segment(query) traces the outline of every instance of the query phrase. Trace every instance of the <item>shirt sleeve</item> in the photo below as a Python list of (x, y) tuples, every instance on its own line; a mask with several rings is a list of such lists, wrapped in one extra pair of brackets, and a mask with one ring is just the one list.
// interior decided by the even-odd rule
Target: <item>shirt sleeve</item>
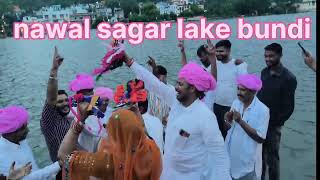
[(295, 77), (293, 77), (288, 80), (287, 81), (282, 89), (282, 93), (281, 91), (282, 97), (282, 106), (281, 110), (279, 114), (280, 125), (282, 125), (289, 119), (292, 114), (294, 110), (295, 104), (295, 91), (297, 86), (297, 82)]
[(248, 63), (244, 62), (238, 65), (237, 66), (237, 74), (238, 76), (244, 74), (248, 74), (247, 69), (247, 64)]
[(57, 116), (56, 117), (56, 113), (55, 106), (50, 104), (46, 101), (42, 112), (41, 117), (40, 123), (41, 127), (46, 128), (51, 128)]
[(258, 117), (262, 119), (260, 120), (258, 120), (259, 124), (255, 129), (257, 133), (261, 138), (266, 139), (266, 136), (268, 128), (268, 127), (270, 116), (268, 107), (266, 110), (261, 112), (261, 113)]
[(224, 140), (220, 131), (218, 127), (217, 120), (213, 118), (215, 116), (211, 116), (203, 119), (204, 121), (201, 125), (201, 127), (203, 131), (202, 137), (208, 149), (209, 153), (210, 163), (209, 168), (210, 166), (210, 171), (212, 171), (211, 176), (214, 176), (209, 179), (230, 180), (231, 180), (230, 173), (230, 162), (224, 142)]
[(149, 71), (147, 69), (135, 62), (131, 65), (130, 69), (132, 69), (138, 79), (144, 81), (145, 87), (147, 90), (153, 93), (158, 97), (164, 101), (169, 107), (173, 106), (176, 101), (176, 96), (175, 98), (176, 92), (168, 86), (163, 83), (157, 78)]
[(50, 165), (45, 167), (45, 168), (32, 172), (27, 176), (22, 179), (24, 180), (37, 180), (50, 179), (54, 179), (57, 174), (60, 170), (60, 167), (58, 162), (56, 162)]

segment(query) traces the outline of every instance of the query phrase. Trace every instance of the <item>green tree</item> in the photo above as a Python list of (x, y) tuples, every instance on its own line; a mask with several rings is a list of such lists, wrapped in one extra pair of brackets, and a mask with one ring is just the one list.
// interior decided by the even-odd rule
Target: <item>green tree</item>
[(210, 0), (206, 1), (205, 7), (207, 7), (207, 13), (210, 15), (222, 17), (233, 16), (235, 13), (233, 7), (234, 0)]
[(139, 8), (137, 0), (120, 0), (120, 6), (123, 10), (124, 11), (124, 15), (126, 18), (130, 16), (128, 15), (131, 13), (137, 13), (138, 15), (139, 9)]
[(12, 12), (13, 8), (12, 3), (11, 5), (10, 1), (6, 0), (0, 0), (0, 18), (3, 14), (7, 14)]
[(234, 10), (235, 10), (237, 14), (246, 15), (258, 15), (266, 13), (267, 11), (270, 6), (270, 1), (268, 0), (235, 0), (234, 5)]
[(204, 14), (204, 13), (203, 9), (201, 9), (196, 5), (191, 5), (190, 8), (191, 13), (192, 11), (193, 16), (199, 16)]
[(177, 15), (175, 13), (171, 12), (169, 15), (170, 18), (168, 19), (172, 20), (176, 20), (177, 19)]
[(148, 17), (149, 21), (156, 20), (160, 17), (160, 13), (156, 6), (152, 3), (148, 3), (144, 5), (142, 9), (142, 14)]
[(105, 22), (105, 21), (104, 17), (100, 16), (99, 17), (98, 16), (92, 24), (91, 27), (92, 29), (96, 29), (99, 23), (104, 22)]

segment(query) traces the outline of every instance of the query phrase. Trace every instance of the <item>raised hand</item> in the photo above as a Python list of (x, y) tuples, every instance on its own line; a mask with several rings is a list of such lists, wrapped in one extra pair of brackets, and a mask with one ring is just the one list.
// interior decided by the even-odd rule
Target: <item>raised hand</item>
[(210, 39), (207, 39), (207, 47), (206, 48), (208, 55), (215, 56), (216, 52), (215, 46), (213, 45)]
[(19, 180), (31, 173), (32, 167), (32, 166), (31, 162), (28, 163), (20, 168), (16, 169), (15, 169), (14, 165), (15, 167), (15, 162), (13, 162), (10, 168), (8, 178), (6, 179), (15, 180)]
[(148, 65), (150, 65), (152, 67), (156, 67), (156, 64), (155, 59), (150, 56), (148, 56), (149, 60), (147, 61)]
[(86, 102), (83, 102), (79, 103), (77, 108), (78, 112), (76, 113), (80, 114), (81, 119), (79, 120), (82, 122), (84, 122), (87, 118), (89, 115), (88, 109), (89, 105), (90, 104)]
[(185, 50), (184, 44), (184, 41), (183, 40), (179, 40), (178, 46), (182, 52), (183, 51)]
[(63, 57), (59, 55), (56, 45), (54, 48), (53, 62), (52, 69), (53, 69), (57, 70), (62, 63), (64, 59)]
[(303, 56), (305, 64), (309, 66), (310, 68), (312, 66), (315, 60), (310, 53), (311, 52), (306, 51), (306, 53), (303, 53)]

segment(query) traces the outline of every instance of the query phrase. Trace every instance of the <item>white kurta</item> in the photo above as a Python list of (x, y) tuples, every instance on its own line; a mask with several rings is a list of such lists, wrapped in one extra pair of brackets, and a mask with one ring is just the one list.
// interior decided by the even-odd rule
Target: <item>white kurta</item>
[(21, 167), (25, 165), (29, 162), (33, 163), (32, 164), (32, 173), (22, 179), (25, 179), (30, 180), (55, 179), (56, 174), (60, 171), (60, 167), (58, 163), (59, 162), (57, 162), (42, 169), (38, 169), (38, 167), (35, 160), (31, 149), (29, 145), (28, 144), (27, 140), (20, 141), (20, 145), (15, 144), (9, 141), (2, 137), (0, 137), (0, 174), (2, 174), (6, 176), (8, 176), (9, 170), (11, 165), (15, 160), (15, 167), (16, 169)]
[(214, 91), (215, 97), (215, 103), (216, 103), (223, 106), (231, 106), (233, 101), (237, 99), (237, 88), (236, 79), (239, 75), (243, 74), (247, 74), (247, 65), (244, 61), (243, 63), (239, 65), (235, 65), (235, 59), (231, 59), (228, 63), (222, 63), (221, 61), (217, 61), (217, 86), (215, 92)]
[[(213, 111), (213, 109), (215, 101), (215, 94), (214, 92), (216, 91), (212, 90), (207, 92), (206, 91), (203, 101), (207, 106), (209, 109)], [(207, 72), (211, 74), (211, 66), (210, 64), (207, 68), (202, 65), (202, 66)]]
[[(197, 100), (187, 107), (184, 107), (176, 98), (176, 91), (168, 87), (142, 66), (134, 62), (130, 67), (135, 73), (138, 79), (140, 79), (144, 81), (146, 89), (155, 94), (169, 105), (171, 109), (168, 120), (166, 132), (166, 141), (164, 149), (163, 168), (161, 180), (183, 179), (184, 180), (230, 180), (231, 178), (229, 173), (230, 169), (229, 159), (224, 145), (224, 141), (218, 126), (216, 118), (213, 112), (207, 108), (205, 104), (199, 100)], [(181, 135), (181, 129), (190, 134), (188, 138)]]
[(142, 115), (144, 122), (145, 125), (148, 133), (153, 139), (159, 148), (161, 153), (163, 152), (163, 126), (160, 120), (157, 117), (150, 115), (148, 112)]
[(85, 126), (84, 130), (80, 133), (78, 141), (82, 148), (83, 148), (89, 152), (96, 152), (98, 145), (99, 142), (101, 137), (105, 137), (106, 135), (106, 131), (103, 126), (103, 124), (106, 124), (108, 120), (112, 113), (112, 109), (108, 109), (110, 108), (108, 107), (106, 112), (104, 118), (100, 119), (93, 115), (91, 115), (87, 118), (85, 122)]
[[(227, 149), (230, 156), (231, 166), (231, 173), (232, 177), (237, 179), (244, 176), (249, 173), (255, 171), (258, 179), (262, 178), (261, 177), (262, 169), (262, 144), (258, 143), (249, 136), (239, 124), (233, 121), (232, 126), (229, 130), (226, 139), (226, 143)], [(231, 107), (232, 110), (235, 110), (241, 114), (243, 120), (247, 122), (251, 128), (255, 129), (257, 133), (261, 138), (265, 139), (268, 127), (269, 117), (269, 108), (262, 103), (256, 96), (252, 102), (244, 112), (243, 111), (244, 105), (238, 99), (234, 101)]]

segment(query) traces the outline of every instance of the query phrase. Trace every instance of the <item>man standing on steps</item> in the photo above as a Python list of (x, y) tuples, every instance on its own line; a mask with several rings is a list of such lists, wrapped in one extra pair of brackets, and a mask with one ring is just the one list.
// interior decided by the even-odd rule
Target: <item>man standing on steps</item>
[(276, 43), (273, 43), (265, 47), (265, 60), (267, 67), (261, 71), (262, 89), (258, 92), (257, 96), (270, 110), (270, 117), (268, 130), (267, 134), (266, 139), (263, 145), (263, 163), (262, 180), (266, 179), (265, 178), (266, 169), (268, 168), (269, 180), (280, 180), (280, 169), (279, 150), (281, 135), (281, 129), (285, 122), (289, 119), (292, 114), (294, 110), (295, 96), (295, 92), (297, 85), (296, 77), (285, 67), (284, 67), (280, 61), (282, 56), (282, 48), (280, 44)]
[(217, 87), (215, 91), (215, 95), (214, 112), (217, 118), (219, 128), (224, 138), (226, 137), (227, 131), (224, 125), (224, 117), (225, 113), (229, 111), (233, 101), (237, 99), (237, 89), (236, 80), (238, 76), (243, 74), (247, 74), (247, 64), (240, 60), (231, 58), (231, 42), (228, 40), (222, 40), (217, 42), (215, 46), (216, 50), (217, 68)]

